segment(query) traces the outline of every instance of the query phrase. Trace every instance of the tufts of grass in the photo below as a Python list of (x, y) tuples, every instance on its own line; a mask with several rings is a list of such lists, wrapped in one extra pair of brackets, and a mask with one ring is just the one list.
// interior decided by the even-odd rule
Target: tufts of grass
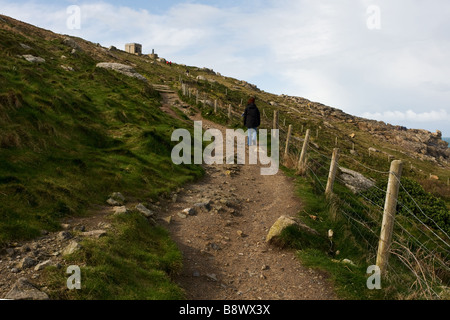
[[(356, 229), (340, 211), (347, 209), (341, 207), (343, 203), (335, 198), (326, 198), (323, 191), (322, 184), (314, 178), (307, 176), (294, 176), (296, 171), (282, 167), (286, 174), (290, 176), (296, 177), (296, 183), (297, 191), (303, 202), (303, 208), (298, 217), (306, 224), (318, 232), (320, 236), (312, 236), (296, 229), (286, 229), (283, 233), (283, 239), (290, 246), (298, 251), (298, 257), (302, 262), (306, 266), (326, 272), (334, 286), (339, 298), (353, 300), (365, 300), (392, 299), (398, 297), (399, 293), (407, 291), (404, 284), (397, 283), (395, 279), (383, 279), (382, 290), (368, 290), (367, 285), (367, 280), (370, 275), (366, 274), (367, 268), (374, 264), (373, 257), (373, 245), (375, 240), (368, 234), (361, 234), (361, 229)], [(346, 198), (347, 204), (357, 209), (362, 206), (359, 202), (350, 202), (353, 198), (349, 190), (337, 185), (335, 192), (342, 198)], [(330, 229), (335, 233), (331, 241), (327, 236)], [(349, 259), (355, 265), (342, 263), (343, 259)]]
[[(121, 191), (125, 195), (140, 199), (155, 198), (201, 176), (204, 171), (198, 166), (176, 166), (172, 164), (170, 150), (175, 145), (171, 140), (172, 130), (186, 126), (183, 122), (170, 118), (160, 110), (160, 95), (151, 87), (141, 81), (94, 67), (98, 61), (85, 52), (74, 56), (70, 54), (71, 49), (57, 40), (36, 39), (33, 43), (23, 36), (0, 29), (1, 36), (0, 67), (0, 185), (0, 246), (10, 241), (30, 239), (38, 235), (40, 230), (57, 231), (59, 219), (65, 216), (84, 214), (90, 206), (103, 203), (111, 192)], [(45, 58), (45, 63), (37, 65), (28, 62), (18, 56), (23, 50), (18, 43), (30, 43), (34, 50), (31, 54)], [(74, 72), (63, 71), (61, 64), (77, 66)], [(17, 53), (11, 56), (7, 55), (8, 50)]]
[(45, 276), (49, 283), (50, 295), (52, 299), (81, 300), (178, 300), (184, 298), (184, 292), (171, 280), (171, 276), (179, 272), (182, 266), (182, 256), (175, 244), (170, 238), (168, 232), (161, 228), (150, 225), (147, 220), (137, 213), (113, 218), (114, 233), (102, 238), (98, 241), (87, 240), (82, 243), (82, 249), (66, 259), (68, 264), (81, 266), (81, 290), (69, 291), (66, 286), (67, 275), (64, 270), (60, 270), (53, 268), (46, 270)]

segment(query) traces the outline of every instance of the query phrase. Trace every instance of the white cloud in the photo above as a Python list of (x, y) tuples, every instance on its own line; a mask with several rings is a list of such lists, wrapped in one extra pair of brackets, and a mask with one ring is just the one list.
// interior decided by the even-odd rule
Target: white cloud
[(397, 122), (405, 120), (415, 122), (425, 122), (448, 121), (450, 124), (450, 113), (445, 110), (441, 109), (436, 111), (434, 110), (426, 112), (416, 112), (411, 110), (403, 111), (389, 111), (372, 113), (368, 112), (363, 113), (362, 117), (383, 121), (393, 121)]
[[(145, 53), (154, 48), (161, 55), (173, 61), (203, 67), (210, 67), (226, 75), (253, 82), (266, 91), (300, 96), (336, 107), (355, 115), (364, 115), (386, 121), (405, 121), (411, 126), (447, 126), (441, 119), (448, 119), (450, 112), (450, 65), (447, 60), (450, 55), (449, 19), (450, 3), (446, 0), (427, 2), (416, 0), (377, 0), (381, 15), (381, 30), (369, 30), (366, 23), (368, 6), (375, 4), (372, 0), (311, 1), (267, 0), (263, 2), (245, 1), (231, 7), (213, 0), (204, 4), (181, 1), (163, 13), (153, 13), (151, 2), (145, 10), (135, 9), (133, 5), (119, 6), (103, 2), (78, 2), (82, 10), (82, 30), (68, 30), (66, 26), (66, 7), (34, 2), (24, 4), (0, 1), (0, 9), (2, 13), (57, 32), (75, 35), (106, 46), (113, 45), (123, 48), (126, 42), (142, 42)], [(438, 111), (422, 111), (429, 106)]]

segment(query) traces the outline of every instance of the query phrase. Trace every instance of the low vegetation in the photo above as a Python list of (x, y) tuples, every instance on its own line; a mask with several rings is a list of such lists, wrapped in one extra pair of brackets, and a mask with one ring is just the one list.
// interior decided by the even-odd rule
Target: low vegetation
[(83, 242), (83, 249), (67, 259), (68, 263), (75, 265), (83, 266), (82, 283), (82, 290), (76, 290), (68, 291), (65, 285), (67, 277), (65, 270), (53, 268), (49, 269), (46, 274), (52, 299), (99, 300), (175, 300), (184, 298), (184, 291), (171, 281), (171, 276), (181, 270), (182, 264), (182, 256), (176, 245), (170, 238), (169, 233), (160, 227), (151, 226), (141, 214), (134, 214), (115, 217), (113, 220), (115, 231), (97, 241), (87, 240)]

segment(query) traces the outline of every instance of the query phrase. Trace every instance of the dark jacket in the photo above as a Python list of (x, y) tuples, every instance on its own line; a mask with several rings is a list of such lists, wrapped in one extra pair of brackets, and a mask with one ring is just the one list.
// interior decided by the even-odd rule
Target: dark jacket
[(244, 114), (244, 125), (248, 128), (257, 128), (261, 125), (260, 112), (256, 105), (254, 104), (249, 104), (246, 108)]

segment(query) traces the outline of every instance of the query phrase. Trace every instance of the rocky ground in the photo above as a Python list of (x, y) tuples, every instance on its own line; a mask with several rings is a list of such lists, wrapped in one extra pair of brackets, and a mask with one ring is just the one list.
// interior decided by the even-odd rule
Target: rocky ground
[[(184, 268), (182, 274), (175, 279), (186, 291), (189, 299), (198, 300), (259, 300), (269, 300), (336, 299), (332, 288), (325, 275), (302, 266), (292, 250), (286, 250), (267, 244), (266, 238), (272, 226), (280, 216), (290, 216), (295, 217), (301, 208), (301, 202), (295, 194), (292, 180), (280, 172), (274, 176), (261, 176), (260, 171), (261, 165), (225, 165), (206, 166), (207, 176), (200, 182), (186, 187), (169, 207), (165, 217), (167, 226), (184, 255)], [(206, 128), (226, 129), (215, 124), (202, 120)], [(184, 214), (193, 208), (192, 214)], [(247, 160), (249, 150), (247, 146)]]
[[(14, 299), (22, 297), (29, 299), (33, 299), (39, 297), (42, 299), (42, 293), (46, 291), (45, 284), (41, 282), (41, 275), (44, 269), (49, 266), (54, 266), (58, 268), (67, 268), (68, 265), (63, 256), (79, 249), (79, 244), (85, 237), (94, 238), (98, 238), (105, 235), (111, 226), (108, 222), (107, 216), (113, 213), (113, 208), (109, 207), (102, 207), (94, 209), (95, 214), (87, 217), (81, 218), (66, 219), (61, 225), (64, 231), (53, 233), (42, 231), (42, 236), (32, 241), (22, 242), (13, 242), (6, 248), (0, 251), (0, 298), (7, 298)], [(26, 282), (21, 280), (26, 278)]]

